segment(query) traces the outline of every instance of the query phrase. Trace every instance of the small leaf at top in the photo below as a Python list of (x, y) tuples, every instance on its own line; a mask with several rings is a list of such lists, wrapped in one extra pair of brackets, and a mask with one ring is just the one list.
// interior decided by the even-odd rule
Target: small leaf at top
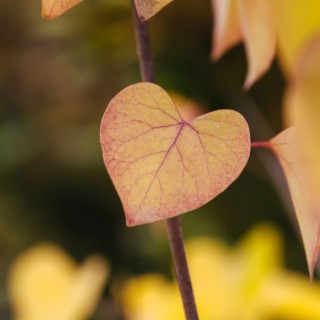
[(46, 19), (51, 19), (55, 18), (59, 16), (71, 8), (83, 1), (84, 0), (42, 0), (42, 17)]
[(248, 62), (248, 70), (244, 86), (247, 89), (251, 87), (255, 81), (263, 75), (267, 71), (271, 64), (275, 54), (276, 44), (276, 24), (274, 20), (272, 1), (268, 0), (211, 0), (214, 14), (214, 21), (213, 46), (211, 52), (211, 56), (215, 59), (219, 58), (224, 52), (242, 40), (244, 41), (245, 49)]
[(319, 188), (315, 190), (310, 180), (309, 181), (308, 165), (304, 160), (297, 143), (298, 139), (297, 132), (297, 128), (290, 127), (279, 134), (270, 141), (270, 145), (282, 166), (286, 177), (293, 202), (306, 254), (310, 277), (312, 277), (314, 269), (318, 259), (319, 254), (320, 208)]
[(173, 1), (174, 0), (134, 0), (138, 15), (140, 18), (144, 18), (144, 20), (148, 20), (149, 19), (160, 11), (160, 10)]
[(244, 86), (245, 88), (249, 88), (259, 78), (268, 70), (274, 58), (276, 46), (276, 28), (274, 20), (271, 1), (267, 0), (239, 0), (239, 9), (243, 35), (247, 58), (248, 60), (248, 70)]
[(235, 45), (239, 43), (242, 39), (242, 30), (239, 15), (238, 0), (211, 0), (214, 19), (214, 25), (212, 35), (213, 38), (212, 41), (211, 58), (215, 60), (219, 59), (226, 51)]
[(100, 132), (100, 137), (104, 161), (107, 169), (121, 199), (124, 209), (128, 226), (132, 226), (166, 219), (200, 207), (212, 199), (227, 188), (239, 175), (247, 162), (250, 151), (250, 137), (247, 123), (239, 113), (229, 110), (219, 110), (200, 116), (190, 122), (183, 120), (171, 99), (161, 87), (150, 83), (140, 83), (128, 87), (115, 96), (109, 104), (102, 120)]

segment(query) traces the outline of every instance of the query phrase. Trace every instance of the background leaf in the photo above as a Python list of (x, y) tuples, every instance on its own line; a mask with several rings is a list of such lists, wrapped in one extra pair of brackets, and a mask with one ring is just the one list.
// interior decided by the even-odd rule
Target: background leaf
[(319, 251), (320, 210), (320, 201), (315, 192), (319, 190), (319, 187), (316, 191), (310, 183), (308, 172), (308, 164), (303, 161), (303, 158), (297, 143), (298, 138), (296, 128), (292, 127), (282, 132), (270, 141), (271, 142), (271, 146), (282, 166), (287, 180), (294, 205), (298, 222), (302, 237), (306, 254), (309, 270), (311, 278), (318, 259)]
[(228, 0), (226, 1), (212, 0), (214, 19), (213, 46), (211, 50), (211, 54), (214, 59), (218, 58), (231, 47), (235, 45), (243, 39), (245, 47), (248, 63), (248, 69), (244, 86), (248, 88), (269, 69), (275, 54), (276, 44), (276, 29), (272, 9), (272, 4), (268, 1), (238, 0)]
[(239, 8), (244, 41), (248, 62), (248, 69), (244, 87), (248, 88), (269, 69), (275, 55), (276, 43), (276, 31), (273, 14), (272, 7), (269, 1), (243, 0), (239, 0)]
[(240, 42), (242, 39), (242, 32), (240, 22), (238, 4), (238, 0), (227, 0), (223, 1), (219, 0), (212, 0), (212, 7), (214, 19), (214, 26), (212, 36), (212, 40), (211, 57), (214, 59), (218, 59), (229, 49)]
[(320, 30), (320, 2), (317, 0), (309, 0), (305, 2), (298, 0), (273, 0), (274, 12), (277, 23), (278, 51), (279, 56), (282, 68), (289, 76), (292, 72), (297, 59), (300, 53), (307, 44)]
[(229, 110), (215, 111), (199, 117), (189, 123), (183, 120), (174, 104), (165, 91), (158, 86), (150, 83), (140, 83), (128, 87), (120, 92), (110, 103), (103, 117), (101, 128), (101, 142), (105, 164), (113, 182), (121, 198), (126, 216), (128, 226), (141, 224), (166, 219), (197, 208), (202, 206), (224, 190), (238, 177), (248, 160), (250, 149), (250, 139), (247, 123), (239, 113)]
[(83, 1), (84, 0), (42, 0), (42, 16), (47, 19), (51, 19), (55, 18), (59, 16), (71, 8)]
[(174, 0), (134, 0), (139, 17), (143, 17), (146, 20), (150, 19), (153, 16), (159, 12), (160, 10), (173, 1)]

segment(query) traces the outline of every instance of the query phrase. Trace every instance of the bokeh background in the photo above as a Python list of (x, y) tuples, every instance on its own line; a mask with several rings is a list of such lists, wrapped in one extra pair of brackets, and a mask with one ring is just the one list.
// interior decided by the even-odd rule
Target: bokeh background
[[(127, 228), (119, 199), (104, 167), (99, 144), (99, 125), (108, 102), (123, 88), (140, 80), (129, 0), (88, 0), (51, 22), (41, 19), (41, 0), (23, 1), (1, 0), (0, 5), (0, 319), (12, 319), (6, 287), (8, 273), (15, 257), (25, 249), (42, 241), (51, 241), (59, 245), (78, 261), (93, 253), (100, 253), (108, 258), (111, 268), (111, 279), (105, 289), (102, 301), (93, 319), (102, 319), (101, 314), (108, 310), (111, 319), (121, 319), (121, 308), (112, 298), (112, 285), (129, 275), (150, 272), (158, 272), (171, 277), (172, 269), (169, 250), (163, 223)], [(184, 0), (174, 2), (151, 20), (150, 26), (157, 83), (167, 90), (177, 92), (195, 101), (202, 106), (204, 111), (226, 108), (238, 110), (245, 116), (252, 131), (253, 140), (266, 140), (283, 129), (281, 111), (284, 80), (276, 62), (263, 78), (246, 93), (242, 89), (246, 71), (246, 60), (243, 46), (239, 45), (214, 64), (209, 58), (211, 44), (212, 16), (209, 1)], [(240, 178), (222, 194), (202, 208), (182, 216), (182, 223), (186, 239), (198, 235), (209, 235), (233, 244), (252, 226), (261, 221), (273, 222), (280, 230), (285, 240), (285, 265), (289, 268), (306, 274), (307, 270), (303, 249), (290, 215), (291, 208), (279, 167), (268, 151), (254, 150), (248, 164)], [(272, 179), (268, 170), (274, 174)]]

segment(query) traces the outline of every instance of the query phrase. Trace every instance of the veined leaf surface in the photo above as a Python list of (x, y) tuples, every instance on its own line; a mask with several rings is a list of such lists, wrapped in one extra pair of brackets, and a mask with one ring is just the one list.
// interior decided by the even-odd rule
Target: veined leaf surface
[(250, 151), (250, 137), (247, 123), (239, 113), (229, 110), (219, 110), (201, 116), (190, 122), (183, 120), (172, 100), (162, 88), (154, 84), (148, 83), (140, 83), (127, 87), (114, 97), (107, 108), (102, 120), (100, 135), (104, 161), (107, 169), (121, 199), (124, 209), (128, 226), (138, 225), (169, 218), (200, 207), (212, 199), (228, 187), (239, 175), (247, 162)]
[(84, 0), (42, 0), (42, 17), (46, 19), (51, 19), (55, 18), (59, 16), (71, 8), (83, 1)]

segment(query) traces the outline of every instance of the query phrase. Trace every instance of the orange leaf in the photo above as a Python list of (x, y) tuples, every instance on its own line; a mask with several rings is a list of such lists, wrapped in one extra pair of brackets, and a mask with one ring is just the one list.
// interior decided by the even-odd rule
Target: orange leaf
[(42, 17), (46, 19), (51, 19), (55, 18), (59, 16), (74, 6), (78, 4), (84, 0), (42, 0)]
[(174, 0), (134, 0), (136, 7), (138, 15), (140, 18), (144, 18), (144, 20), (148, 20), (149, 19), (156, 14), (163, 8), (171, 2)]
[(273, 16), (272, 15), (272, 3), (268, 0), (239, 0), (239, 8), (243, 35), (248, 61), (248, 70), (244, 86), (245, 88), (249, 88), (252, 84), (268, 70), (271, 64), (275, 54), (276, 44), (276, 30)]
[(121, 199), (124, 209), (128, 226), (132, 226), (162, 220), (200, 207), (212, 199), (227, 188), (239, 175), (247, 162), (250, 151), (250, 138), (247, 123), (239, 113), (229, 110), (215, 111), (199, 117), (189, 123), (183, 120), (173, 102), (164, 90), (155, 84), (147, 83), (140, 83), (128, 87), (115, 96), (110, 103), (103, 117), (100, 132), (100, 136), (104, 161), (108, 171)]
[(282, 132), (270, 141), (272, 148), (279, 160), (283, 168), (288, 184), (295, 209), (298, 222), (300, 229), (308, 263), (309, 273), (311, 277), (318, 259), (319, 251), (320, 210), (320, 198), (316, 195), (308, 178), (308, 165), (304, 161), (297, 143), (298, 140), (297, 129), (292, 127)]
[(219, 59), (226, 51), (238, 43), (242, 40), (242, 34), (239, 16), (238, 0), (211, 0), (214, 18), (214, 23), (212, 44), (211, 57), (215, 60)]

